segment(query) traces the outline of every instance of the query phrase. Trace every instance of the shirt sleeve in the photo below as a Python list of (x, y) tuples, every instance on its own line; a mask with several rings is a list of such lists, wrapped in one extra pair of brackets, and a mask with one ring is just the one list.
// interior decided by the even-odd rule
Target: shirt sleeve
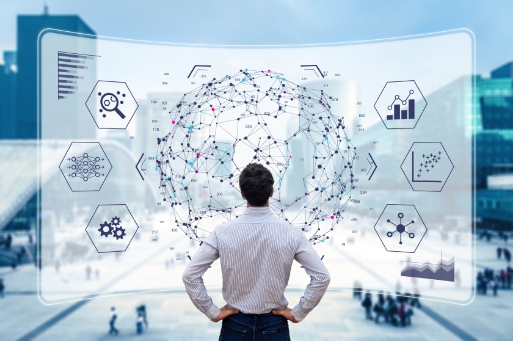
[(300, 239), (295, 256), (295, 260), (301, 264), (311, 279), (299, 303), (292, 309), (291, 313), (297, 321), (302, 321), (318, 304), (322, 298), (330, 282), (330, 274), (319, 256), (310, 243), (302, 233)]
[(213, 303), (211, 298), (208, 294), (202, 277), (213, 262), (219, 258), (219, 253), (217, 247), (217, 239), (214, 230), (203, 242), (196, 254), (194, 255), (184, 271), (182, 278), (187, 292), (194, 305), (211, 320), (216, 318), (220, 313), (220, 309)]

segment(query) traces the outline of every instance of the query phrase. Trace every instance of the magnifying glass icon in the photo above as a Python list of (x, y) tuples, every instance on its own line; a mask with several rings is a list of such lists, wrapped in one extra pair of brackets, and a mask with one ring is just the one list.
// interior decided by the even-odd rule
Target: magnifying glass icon
[(115, 94), (111, 93), (106, 93), (101, 97), (100, 102), (100, 104), (104, 111), (110, 112), (115, 111), (123, 120), (126, 116), (118, 109), (119, 104), (119, 100)]

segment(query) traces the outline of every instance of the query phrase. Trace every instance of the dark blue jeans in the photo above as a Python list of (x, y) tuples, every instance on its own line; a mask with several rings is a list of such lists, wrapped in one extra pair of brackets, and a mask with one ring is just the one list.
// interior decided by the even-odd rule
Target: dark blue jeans
[(219, 339), (219, 341), (290, 341), (290, 336), (288, 326), (288, 322), (284, 317), (270, 313), (262, 314), (258, 315), (254, 314), (244, 314), (240, 312), (238, 314), (234, 314), (229, 316), (222, 321), (222, 327)]

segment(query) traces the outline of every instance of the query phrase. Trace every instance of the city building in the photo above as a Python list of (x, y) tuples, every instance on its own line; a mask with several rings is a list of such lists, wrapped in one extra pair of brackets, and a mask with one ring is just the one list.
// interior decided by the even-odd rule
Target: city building
[(2, 123), (0, 126), (0, 139), (11, 139), (16, 137), (16, 89), (17, 75), (16, 52), (12, 51), (4, 51), (3, 55), (4, 65), (0, 65), (0, 117), (2, 117)]
[(18, 16), (17, 27), (17, 70), (18, 68), (16, 90), (17, 98), (22, 100), (18, 100), (16, 104), (15, 138), (22, 139), (35, 139), (37, 135), (37, 47), (38, 37), (41, 31), (47, 28), (51, 28), (75, 32), (90, 34), (96, 34), (78, 15), (49, 15), (45, 13), (44, 15), (22, 15)]

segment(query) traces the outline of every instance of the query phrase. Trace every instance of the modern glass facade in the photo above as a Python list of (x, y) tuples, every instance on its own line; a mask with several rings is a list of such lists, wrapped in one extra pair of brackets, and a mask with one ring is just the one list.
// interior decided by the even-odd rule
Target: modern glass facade
[(487, 177), (492, 175), (513, 173), (513, 75), (512, 62), (492, 71), (492, 78), (477, 77), (476, 82), (478, 99), (476, 112), (479, 123), (476, 130), (476, 172), (477, 198), (476, 207), (477, 215), (482, 227), (494, 230), (513, 230), (513, 191), (505, 190), (487, 189)]

